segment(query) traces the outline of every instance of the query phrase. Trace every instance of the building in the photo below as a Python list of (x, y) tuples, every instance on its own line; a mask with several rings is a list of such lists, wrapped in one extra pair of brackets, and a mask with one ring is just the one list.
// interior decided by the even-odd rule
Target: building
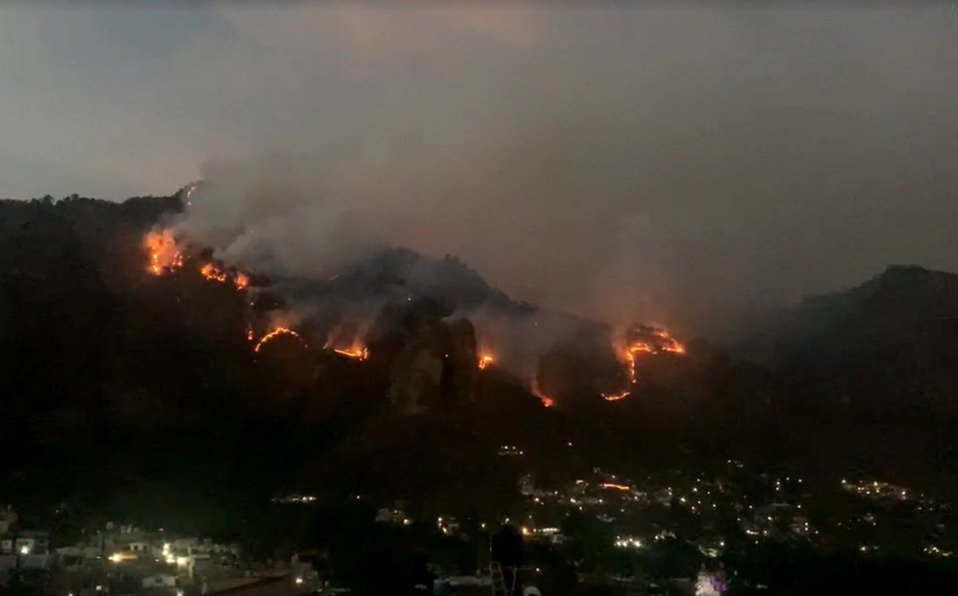
[(38, 531), (24, 530), (12, 535), (8, 536), (0, 540), (0, 554), (18, 554), (22, 555), (39, 554), (47, 554), (49, 551), (49, 533), (44, 531)]

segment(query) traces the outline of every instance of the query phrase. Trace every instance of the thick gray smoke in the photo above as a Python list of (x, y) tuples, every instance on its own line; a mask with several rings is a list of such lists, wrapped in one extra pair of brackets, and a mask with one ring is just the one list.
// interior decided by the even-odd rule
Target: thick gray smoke
[[(220, 55), (216, 73), (238, 67), (247, 86), (268, 86), (293, 129), (252, 146), (245, 160), (209, 165), (203, 175), (209, 182), (183, 226), (186, 232), (215, 246), (224, 259), (250, 267), (322, 279), (375, 245), (405, 246), (432, 256), (456, 255), (512, 296), (617, 324), (639, 319), (693, 332), (724, 333), (738, 308), (765, 306), (858, 283), (892, 262), (915, 262), (934, 268), (958, 269), (952, 235), (958, 221), (958, 172), (949, 158), (958, 148), (958, 29), (953, 11), (815, 8), (659, 9), (618, 5), (594, 9), (521, 7), (397, 8), (324, 4), (269, 12), (251, 8), (223, 9), (237, 30), (269, 50), (254, 62), (242, 53)], [(194, 73), (198, 94), (217, 91), (202, 79), (200, 63)]]

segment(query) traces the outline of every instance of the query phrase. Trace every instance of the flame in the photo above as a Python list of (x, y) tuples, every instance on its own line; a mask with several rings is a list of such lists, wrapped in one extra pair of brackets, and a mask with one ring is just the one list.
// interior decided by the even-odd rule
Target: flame
[[(184, 256), (171, 229), (164, 229), (160, 230), (152, 230), (145, 235), (143, 243), (149, 255), (148, 271), (154, 275), (159, 276), (181, 268), (184, 261)], [(230, 273), (211, 261), (200, 266), (199, 273), (208, 280), (224, 283), (231, 279), (237, 289), (242, 290), (249, 286), (249, 276), (241, 272)]]
[(553, 407), (555, 403), (553, 399), (547, 396), (540, 390), (539, 385), (537, 379), (533, 379), (531, 391), (534, 395), (540, 399), (544, 407), (548, 408)]
[(627, 390), (623, 392), (618, 394), (602, 394), (602, 397), (607, 401), (617, 401), (629, 396), (632, 390)]
[(290, 335), (298, 339), (305, 344), (301, 336), (296, 332), (288, 328), (282, 327), (278, 327), (261, 338), (254, 348), (254, 352), (259, 352), (262, 346), (273, 339), (280, 335)]
[[(208, 280), (225, 283), (230, 279), (231, 275), (212, 262), (204, 264), (200, 267), (199, 272)], [(242, 290), (248, 287), (249, 281), (249, 277), (245, 274), (241, 272), (236, 272), (232, 277), (232, 281), (238, 290)]]
[(623, 491), (628, 491), (632, 489), (628, 486), (614, 483), (601, 483), (599, 488), (612, 489)]
[(227, 281), (227, 274), (218, 267), (212, 263), (206, 263), (200, 268), (200, 272), (206, 279), (214, 281), (223, 282)]
[(628, 396), (631, 391), (631, 386), (636, 383), (636, 355), (641, 353), (658, 354), (665, 352), (680, 354), (685, 354), (685, 347), (671, 336), (665, 329), (641, 326), (625, 332), (624, 348), (620, 348), (623, 360), (628, 370), (629, 382), (629, 388), (620, 393), (601, 395), (607, 401), (618, 401)]
[(488, 366), (494, 362), (494, 357), (488, 354), (483, 354), (479, 359), (478, 364), (478, 369), (483, 370)]
[(362, 361), (367, 360), (369, 355), (367, 348), (363, 347), (361, 348), (339, 349), (334, 348), (333, 351), (338, 354)]
[(181, 268), (183, 261), (183, 256), (178, 246), (172, 230), (168, 229), (158, 230), (151, 230), (144, 238), (144, 245), (149, 255), (148, 271), (154, 275), (160, 275), (167, 271)]

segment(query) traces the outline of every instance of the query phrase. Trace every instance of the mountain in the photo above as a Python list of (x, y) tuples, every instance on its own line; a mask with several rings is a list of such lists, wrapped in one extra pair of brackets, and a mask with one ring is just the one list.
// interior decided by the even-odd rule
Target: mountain
[(911, 266), (890, 266), (885, 271), (862, 284), (843, 292), (807, 298), (794, 308), (777, 316), (767, 323), (764, 330), (743, 344), (742, 352), (806, 378), (827, 381), (831, 387), (825, 393), (843, 400), (854, 400), (863, 405), (890, 405), (896, 402), (920, 400), (950, 407), (958, 404), (958, 282), (958, 275)]
[[(895, 269), (840, 297), (814, 300), (808, 310), (789, 314), (770, 336), (791, 347), (774, 367), (741, 361), (700, 341), (680, 345), (663, 330), (639, 327), (621, 335), (603, 325), (514, 301), (453, 256), (433, 259), (402, 248), (376, 249), (325, 280), (283, 279), (232, 270), (201, 247), (180, 254), (173, 245), (162, 267), (143, 243), (151, 229), (182, 209), (184, 194), (114, 203), (74, 197), (62, 201), (0, 202), (0, 354), (7, 367), (0, 381), (0, 450), (12, 456), (0, 460), (1, 500), (16, 499), (42, 509), (69, 499), (101, 515), (179, 516), (182, 524), (216, 525), (246, 515), (283, 490), (366, 495), (384, 502), (401, 497), (412, 506), (463, 511), (476, 504), (507, 510), (519, 472), (531, 471), (546, 483), (601, 466), (636, 474), (652, 467), (699, 466), (733, 457), (772, 467), (800, 461), (811, 468), (900, 463), (901, 469), (918, 469), (914, 462), (951, 458), (949, 419), (917, 411), (912, 418), (895, 416), (879, 429), (840, 399), (824, 400), (821, 408), (806, 398), (858, 387), (856, 373), (874, 385), (885, 381), (871, 366), (910, 368), (929, 345), (944, 349), (949, 329), (945, 322), (953, 279), (947, 274)], [(500, 445), (521, 445), (526, 454), (521, 462), (498, 456)], [(910, 307), (894, 325), (883, 320), (902, 303)], [(873, 351), (874, 329), (882, 329), (881, 350)]]

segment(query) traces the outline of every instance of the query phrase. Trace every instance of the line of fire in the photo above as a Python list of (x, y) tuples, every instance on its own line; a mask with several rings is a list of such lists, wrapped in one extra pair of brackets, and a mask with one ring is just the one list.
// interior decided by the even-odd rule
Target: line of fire
[[(392, 376), (404, 381), (389, 389), (391, 401), (403, 403), (413, 412), (421, 407), (422, 384), (457, 388), (468, 400), (474, 399), (474, 384), (479, 373), (507, 375), (509, 367), (497, 358), (495, 347), (488, 341), (476, 341), (483, 331), (464, 319), (452, 322), (412, 322), (440, 339), (434, 342), (415, 341), (404, 341), (400, 334), (381, 331), (384, 324), (350, 324), (339, 321), (301, 321), (295, 326), (290, 322), (293, 318), (271, 292), (268, 281), (249, 272), (230, 266), (215, 258), (210, 250), (190, 245), (171, 228), (157, 228), (145, 233), (143, 244), (147, 258), (146, 272), (155, 277), (197, 275), (206, 282), (249, 296), (244, 335), (257, 359), (295, 360), (303, 367), (303, 354), (313, 351), (312, 346), (321, 346), (320, 353), (361, 363), (370, 362), (409, 372)], [(595, 372), (593, 387), (585, 389), (607, 402), (620, 401), (632, 395), (641, 384), (643, 360), (683, 357), (687, 349), (666, 330), (658, 327), (638, 325), (613, 335), (601, 345), (590, 346), (585, 350), (557, 348), (542, 355), (537, 373), (520, 383), (545, 407), (552, 408), (570, 393), (583, 393), (582, 382), (566, 379), (571, 371), (590, 370), (593, 366), (583, 366), (582, 360), (604, 360), (604, 371)], [(410, 324), (403, 317), (417, 319), (414, 313), (390, 314), (401, 326)], [(380, 329), (376, 338), (370, 337), (369, 328)]]

